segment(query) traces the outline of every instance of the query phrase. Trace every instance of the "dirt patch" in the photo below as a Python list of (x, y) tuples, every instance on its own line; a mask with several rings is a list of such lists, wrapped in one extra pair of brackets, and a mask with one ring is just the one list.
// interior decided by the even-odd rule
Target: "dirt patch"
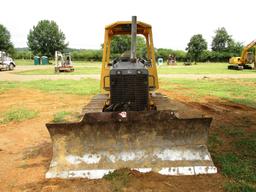
[(52, 151), (51, 146), (51, 141), (44, 123), (51, 121), (55, 113), (62, 110), (71, 111), (81, 111), (83, 105), (87, 104), (88, 97), (66, 95), (60, 94), (50, 94), (35, 90), (21, 89), (13, 89), (0, 94), (1, 105), (0, 109), (0, 113), (3, 113), (11, 108), (19, 106), (25, 106), (28, 108), (33, 109), (39, 112), (39, 116), (33, 119), (20, 122), (13, 122), (6, 124), (0, 124), (0, 149), (1, 147), (0, 156), (0, 191), (24, 191), (25, 189), (19, 187), (27, 184), (27, 183), (43, 181), (45, 173), (50, 163)]
[[(105, 179), (97, 180), (89, 180), (85, 179), (77, 180), (46, 180), (45, 175), (51, 160), (52, 153), (51, 142), (45, 124), (52, 119), (54, 114), (59, 111), (69, 111), (80, 112), (82, 108), (88, 101), (89, 97), (60, 94), (50, 94), (35, 90), (21, 89), (13, 89), (0, 94), (1, 105), (0, 113), (6, 111), (11, 107), (22, 106), (39, 111), (39, 116), (33, 119), (23, 121), (0, 125), (0, 191), (65, 191), (115, 191), (114, 184), (110, 181)], [(215, 98), (204, 98), (201, 102), (196, 102), (189, 97), (166, 91), (161, 91), (173, 99), (176, 99), (201, 110), (211, 115), (214, 119), (209, 133), (219, 133), (222, 144), (218, 149), (223, 151), (228, 148), (231, 141), (225, 135), (224, 129), (230, 126), (236, 126), (239, 128), (254, 132), (256, 127), (255, 118), (256, 113), (255, 109), (244, 106), (226, 102)], [(154, 173), (143, 174), (136, 172), (131, 172), (131, 177), (127, 185), (120, 187), (120, 190), (129, 192), (136, 191), (182, 191), (210, 191), (212, 192), (223, 191), (223, 183), (228, 180), (220, 174), (210, 175), (188, 176), (172, 177), (174, 176), (165, 176)]]
[(214, 175), (207, 175), (201, 176), (203, 175), (195, 176), (165, 176), (154, 173), (149, 173), (147, 174), (137, 174), (134, 178), (133, 176), (132, 181), (127, 187), (127, 191), (132, 191), (130, 192), (139, 191), (154, 191), (169, 192), (174, 191), (185, 192), (190, 191), (194, 192), (199, 191), (211, 191), (213, 192), (222, 191), (222, 181), (223, 177), (222, 176), (218, 174)]
[(45, 157), (46, 158), (50, 158), (52, 155), (52, 148), (51, 143), (45, 142), (40, 144), (39, 145), (30, 147), (25, 149), (23, 153), (23, 160), (33, 159), (38, 157), (39, 156)]
[(183, 192), (192, 191), (190, 192), (204, 191), (217, 192), (222, 191), (222, 187), (223, 177), (218, 174), (210, 176), (184, 176), (180, 177), (164, 176), (154, 173), (140, 174), (142, 173), (131, 173), (130, 179), (128, 184), (122, 187), (122, 186), (117, 187), (114, 183), (105, 179), (97, 180), (78, 179), (76, 180), (62, 180), (56, 179), (40, 181), (41, 182), (28, 183), (19, 187), (19, 189), (29, 191), (38, 191), (49, 192), (47, 191), (56, 192), (60, 191), (67, 192), (71, 191), (96, 192), (105, 192), (116, 191), (135, 192), (139, 191), (148, 192)]
[(181, 93), (182, 92), (174, 92), (161, 89), (160, 92), (168, 96), (169, 98), (180, 101), (184, 103), (193, 107), (195, 107), (205, 112), (207, 112), (211, 114), (219, 113), (220, 114), (224, 112), (237, 111), (237, 112), (244, 111), (249, 111), (254, 112), (255, 108), (235, 103), (213, 96), (208, 96), (200, 97), (200, 99), (191, 97)]
[(217, 97), (211, 96), (200, 97), (200, 100), (196, 98), (196, 101), (191, 97), (186, 96), (179, 92), (174, 93), (170, 91), (164, 90), (159, 90), (164, 94), (173, 99), (178, 100), (194, 108), (198, 109), (208, 115), (212, 117), (213, 119), (211, 126), (209, 130), (209, 149), (212, 153), (216, 153), (228, 151), (232, 151), (231, 149), (233, 145), (234, 138), (226, 136), (231, 132), (237, 133), (241, 132), (254, 133), (256, 132), (256, 118), (255, 120), (256, 113), (256, 109), (251, 107), (231, 102)]
[(112, 191), (110, 182), (107, 181), (102, 179), (103, 180), (89, 180), (85, 179), (67, 180), (51, 179), (53, 180), (43, 180), (39, 182), (34, 182), (28, 183), (24, 185), (19, 186), (20, 191), (21, 190), (25, 190), (27, 192), (41, 191), (42, 192), (60, 192), (58, 191), (65, 192), (75, 191), (78, 192), (110, 192)]

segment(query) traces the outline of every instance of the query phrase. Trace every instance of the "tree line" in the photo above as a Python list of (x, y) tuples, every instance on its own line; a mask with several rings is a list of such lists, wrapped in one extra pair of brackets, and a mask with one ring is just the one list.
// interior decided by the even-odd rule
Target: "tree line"
[(187, 59), (191, 61), (197, 62), (198, 61), (214, 61), (212, 62), (221, 61), (228, 61), (229, 57), (236, 56), (240, 55), (241, 51), (242, 51), (243, 47), (242, 43), (238, 42), (237, 42), (233, 39), (231, 35), (229, 35), (224, 27), (221, 28), (218, 28), (215, 32), (215, 34), (212, 40), (211, 46), (211, 50), (210, 52), (207, 48), (207, 43), (206, 41), (201, 34), (197, 34), (192, 36), (188, 44), (186, 49), (187, 51)]
[[(23, 48), (15, 49), (11, 41), (11, 36), (9, 31), (4, 26), (0, 24), (0, 49), (9, 53), (16, 59), (31, 59), (35, 54), (40, 56), (45, 55), (51, 58), (54, 56), (55, 49), (62, 52), (71, 52), (73, 60), (98, 61), (102, 60), (102, 47), (99, 49), (74, 49), (68, 48), (65, 35), (60, 29), (55, 21), (42, 20), (28, 32), (27, 41), (28, 48)], [(224, 27), (216, 29), (211, 44), (211, 49), (209, 50), (206, 40), (203, 38), (202, 34), (193, 35), (187, 45), (186, 51), (161, 48), (155, 50), (156, 54), (156, 58), (160, 57), (166, 60), (169, 55), (175, 55), (177, 61), (185, 61), (204, 62), (208, 61), (215, 62), (227, 62), (230, 57), (240, 55), (243, 46), (241, 42), (236, 42), (228, 33)], [(125, 51), (130, 49), (131, 39), (129, 35), (125, 36), (118, 36), (113, 37), (111, 44), (111, 58), (117, 57)], [(138, 57), (146, 58), (147, 55), (145, 38), (141, 36), (138, 36), (137, 41), (137, 53)]]

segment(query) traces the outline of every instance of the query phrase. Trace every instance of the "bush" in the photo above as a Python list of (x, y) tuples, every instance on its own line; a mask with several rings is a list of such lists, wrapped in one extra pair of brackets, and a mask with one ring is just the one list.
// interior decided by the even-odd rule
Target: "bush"
[(16, 59), (32, 59), (33, 57), (33, 56), (32, 52), (27, 50), (22, 51), (18, 51), (18, 49), (13, 56), (15, 60)]
[[(66, 50), (66, 52), (71, 52), (72, 56), (72, 60), (94, 61), (101, 61), (102, 59), (102, 53), (103, 53), (102, 49), (85, 49), (87, 50), (81, 49), (82, 50), (76, 49), (68, 49), (70, 50)], [(228, 62), (229, 58), (233, 56), (240, 56), (236, 53), (228, 52), (220, 52), (205, 50), (201, 55), (199, 59), (199, 62)], [(187, 52), (182, 50), (176, 50), (160, 48), (159, 49), (155, 49), (155, 57), (157, 58), (162, 57), (165, 61), (167, 60), (169, 55), (174, 55), (176, 56), (176, 60), (180, 62), (183, 62), (187, 60)], [(33, 59), (33, 54), (28, 50), (22, 50), (16, 49), (16, 53), (13, 56), (14, 59)], [(142, 58), (146, 58), (147, 53), (145, 52), (147, 51), (145, 47), (142, 47), (137, 50), (137, 56)], [(111, 53), (110, 58), (111, 59), (113, 59), (120, 56), (122, 54), (118, 53)]]
[(186, 61), (187, 57), (187, 53), (185, 51), (181, 50), (176, 50), (172, 53), (176, 56), (176, 60), (182, 62)]
[(72, 54), (72, 59), (75, 60), (93, 61), (101, 61), (102, 59), (102, 50), (76, 50), (78, 51), (73, 51)]
[(164, 59), (165, 60), (167, 60), (169, 55), (173, 53), (173, 50), (171, 49), (166, 49), (160, 48), (156, 50), (156, 54), (155, 54), (157, 58), (160, 57)]
[(176, 56), (176, 60), (179, 61), (183, 62), (184, 60), (185, 62), (187, 53), (185, 51), (181, 50), (175, 50), (169, 49), (159, 48), (158, 50), (157, 48), (155, 55), (156, 55), (156, 59), (157, 58), (161, 57), (162, 58), (166, 61), (167, 60), (169, 55), (174, 55)]

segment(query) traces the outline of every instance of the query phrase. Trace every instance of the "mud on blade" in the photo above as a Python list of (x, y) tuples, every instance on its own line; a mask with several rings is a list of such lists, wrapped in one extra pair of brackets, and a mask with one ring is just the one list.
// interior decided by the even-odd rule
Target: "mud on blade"
[(91, 178), (89, 179), (101, 178), (106, 174), (120, 168), (127, 167), (131, 169), (135, 169), (141, 172), (147, 172), (154, 171), (166, 175), (184, 175), (207, 174), (216, 173), (217, 170), (213, 163), (210, 155), (207, 149), (208, 128), (210, 128), (211, 118), (198, 117), (188, 118), (178, 118), (179, 114), (170, 110), (165, 110), (161, 111), (135, 112), (106, 112), (86, 113), (80, 122), (72, 123), (46, 124), (53, 143), (53, 156), (49, 170), (46, 175), (47, 178)]

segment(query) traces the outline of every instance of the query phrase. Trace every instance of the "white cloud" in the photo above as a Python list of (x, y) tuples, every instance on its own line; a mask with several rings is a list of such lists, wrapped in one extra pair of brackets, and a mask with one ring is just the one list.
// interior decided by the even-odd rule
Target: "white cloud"
[(44, 19), (55, 20), (65, 34), (70, 47), (81, 48), (99, 48), (104, 39), (104, 26), (118, 20), (130, 20), (132, 15), (138, 15), (138, 20), (150, 23), (153, 27), (153, 31), (155, 47), (160, 47), (178, 49), (185, 49), (190, 37), (195, 34), (201, 33), (208, 42), (209, 47), (215, 30), (219, 27), (224, 26), (231, 35), (238, 41), (248, 43), (256, 37), (256, 29), (254, 26), (254, 12), (256, 0), (246, 0), (242, 1), (236, 0), (231, 1), (227, 0), (168, 0), (148, 1), (128, 0), (130, 1), (112, 0), (103, 1), (97, 0), (90, 1), (80, 0), (67, 1), (49, 0), (40, 1), (30, 0), (10, 0), (1, 2), (1, 8), (0, 23), (6, 26), (11, 33), (13, 43), (18, 47), (26, 47), (27, 35), (32, 26), (37, 24), (39, 20)]

